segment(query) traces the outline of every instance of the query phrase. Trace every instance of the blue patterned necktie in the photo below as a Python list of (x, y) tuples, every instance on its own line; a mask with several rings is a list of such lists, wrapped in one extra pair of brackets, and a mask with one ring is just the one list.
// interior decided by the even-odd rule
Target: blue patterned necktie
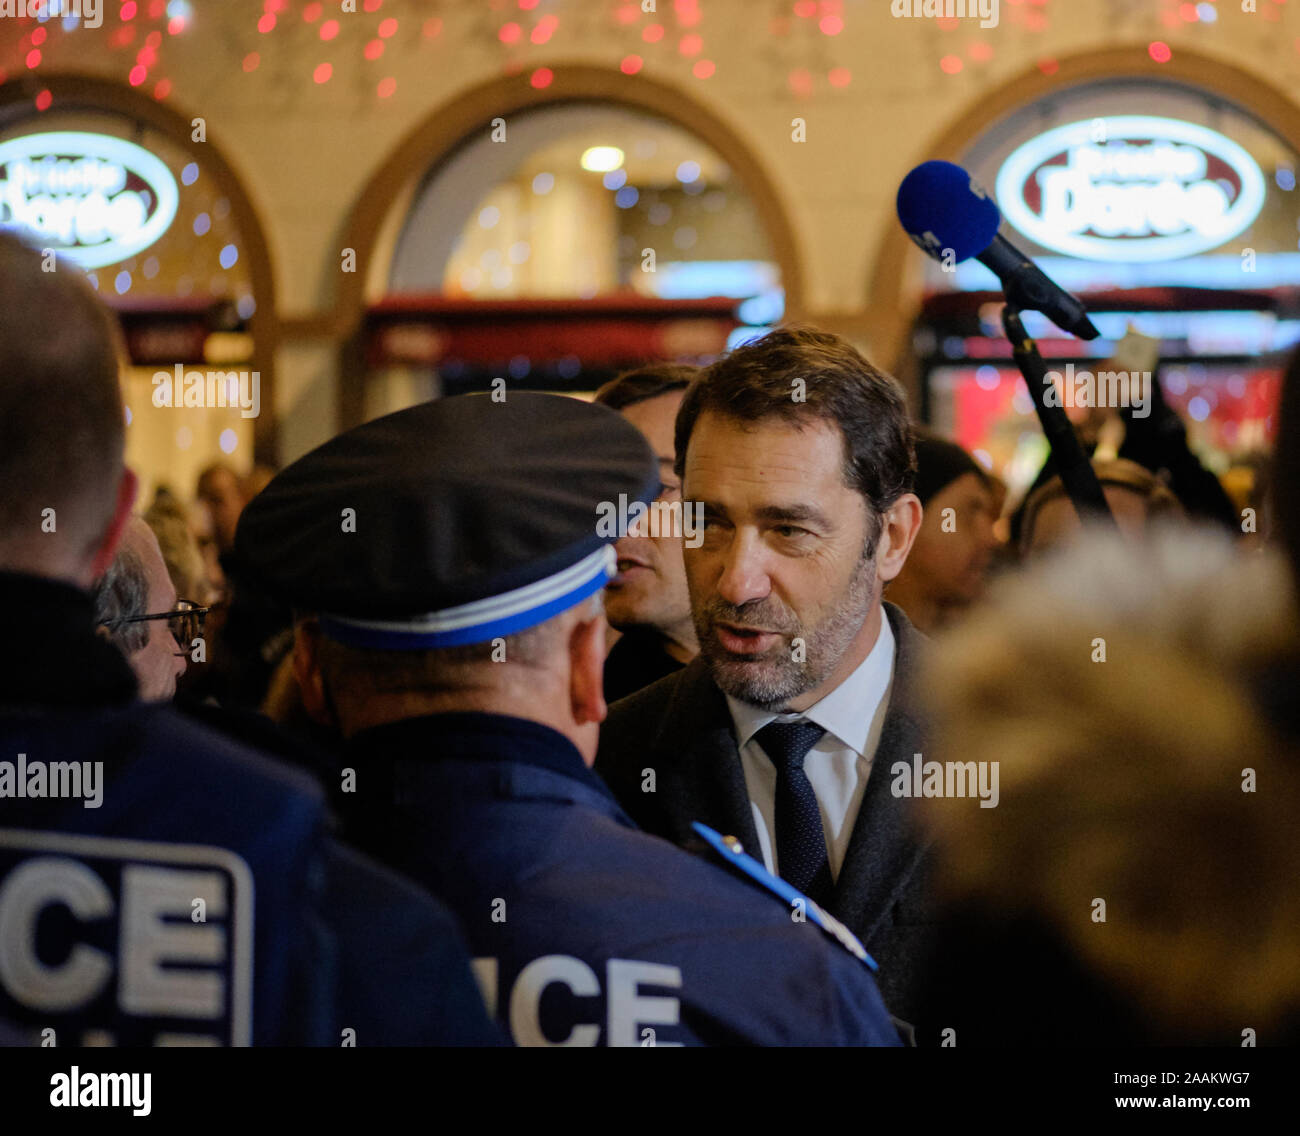
[(755, 737), (776, 768), (775, 817), (777, 861), (780, 876), (822, 906), (829, 904), (833, 887), (820, 809), (813, 789), (803, 767), (806, 754), (826, 732), (820, 727), (803, 719), (789, 722), (773, 721), (758, 731)]

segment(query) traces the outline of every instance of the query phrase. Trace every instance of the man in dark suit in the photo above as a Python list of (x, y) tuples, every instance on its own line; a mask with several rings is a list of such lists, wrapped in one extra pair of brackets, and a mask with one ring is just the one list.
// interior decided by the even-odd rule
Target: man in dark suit
[(881, 601), (884, 585), (899, 573), (920, 525), (922, 506), (911, 490), (915, 464), (907, 415), (899, 386), (838, 337), (805, 329), (782, 329), (730, 353), (701, 373), (687, 392), (676, 423), (676, 464), (685, 500), (704, 503), (704, 542), (684, 555), (700, 654), (684, 669), (613, 705), (602, 732), (596, 766), (628, 813), (645, 829), (690, 847), (694, 820), (736, 837), (773, 870), (846, 923), (880, 962), (880, 989), (893, 1014), (909, 1019), (915, 970), (926, 947), (926, 849), (913, 827), (911, 802), (891, 793), (891, 766), (923, 752), (920, 724), (906, 692), (923, 640), (900, 609)]

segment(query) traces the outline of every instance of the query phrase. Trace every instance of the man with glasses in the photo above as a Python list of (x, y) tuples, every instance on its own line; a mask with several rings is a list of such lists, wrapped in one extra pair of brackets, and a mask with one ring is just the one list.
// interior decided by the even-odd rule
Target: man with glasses
[(156, 537), (142, 518), (132, 518), (112, 565), (97, 584), (93, 595), (96, 623), (122, 651), (135, 674), (142, 701), (163, 702), (171, 700), (199, 636), (207, 609), (177, 598)]

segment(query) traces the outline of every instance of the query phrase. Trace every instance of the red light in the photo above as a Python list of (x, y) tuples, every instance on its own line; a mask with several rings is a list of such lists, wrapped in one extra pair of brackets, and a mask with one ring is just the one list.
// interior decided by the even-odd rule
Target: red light
[(398, 20), (390, 17), (382, 21), (378, 28), (378, 34), (380, 38), (390, 38), (397, 32), (398, 26)]
[(35, 106), (38, 111), (43, 112), (49, 108), (52, 104), (52, 94), (50, 90), (46, 89), (38, 93), (35, 99)]
[(789, 85), (793, 93), (800, 96), (806, 96), (812, 94), (813, 84), (811, 73), (806, 69), (796, 69), (789, 74)]
[(522, 10), (531, 10), (537, 7), (539, 0), (518, 0), (518, 7)]
[(1149, 55), (1156, 63), (1167, 63), (1171, 58), (1172, 54), (1171, 50), (1167, 44), (1161, 41), (1154, 41), (1149, 46)]
[(1189, 3), (1182, 3), (1179, 7), (1179, 16), (1185, 22), (1196, 22), (1199, 18), (1195, 4)]
[(549, 41), (558, 23), (558, 18), (548, 14), (538, 24), (532, 31), (530, 38), (532, 43), (541, 45)]
[(178, 35), (185, 29), (185, 21), (183, 17), (177, 16), (169, 20), (168, 27), (168, 34), (173, 35)]
[(817, 8), (815, 0), (798, 0), (794, 5), (795, 15), (801, 18), (810, 18), (816, 14)]
[(37, 49), (33, 49), (27, 53), (25, 61), (28, 68), (33, 69), (39, 66), (42, 58), (41, 52)]
[(147, 69), (142, 65), (138, 64), (131, 69), (128, 75), (128, 80), (131, 86), (138, 86), (142, 84), (147, 76)]
[(425, 21), (422, 29), (424, 37), (429, 38), (435, 38), (439, 35), (442, 28), (442, 19), (435, 17)]
[(148, 34), (145, 40), (146, 47), (158, 48), (161, 44), (162, 38), (161, 33), (157, 31), (153, 31)]
[(119, 13), (120, 19), (125, 22), (133, 19), (137, 13), (137, 4), (132, 0), (128, 0), (122, 6)]
[(839, 16), (830, 15), (822, 18), (819, 25), (820, 30), (827, 36), (836, 36), (843, 30), (843, 21)]
[(386, 77), (379, 82), (377, 89), (378, 98), (385, 99), (391, 97), (396, 89), (396, 79), (392, 77)]
[(712, 77), (715, 72), (716, 68), (715, 64), (711, 61), (703, 58), (695, 63), (692, 70), (696, 78), (705, 79)]
[(957, 74), (962, 70), (963, 66), (962, 60), (958, 57), (954, 55), (946, 55), (940, 61), (940, 67), (946, 74)]
[(155, 85), (154, 95), (155, 99), (161, 101), (167, 98), (172, 89), (172, 82), (168, 79), (162, 79)]
[(530, 85), (536, 89), (543, 89), (549, 86), (553, 79), (553, 73), (551, 69), (547, 68), (539, 68), (533, 72), (530, 78)]
[(319, 34), (322, 41), (329, 41), (335, 38), (339, 32), (339, 24), (337, 20), (331, 19), (324, 22), (321, 26)]
[(702, 37), (694, 33), (690, 33), (682, 37), (679, 43), (679, 50), (680, 54), (687, 56), (698, 54), (702, 49)]
[(635, 74), (641, 70), (643, 65), (643, 59), (638, 55), (632, 54), (623, 58), (620, 64), (620, 69), (624, 74), (631, 75)]
[(305, 22), (313, 23), (320, 17), (322, 10), (322, 4), (316, 0), (307, 4), (303, 11), (303, 18)]
[(631, 5), (625, 5), (618, 9), (616, 14), (616, 18), (620, 24), (628, 24), (636, 20), (638, 16), (639, 10), (635, 7)]
[(499, 28), (498, 37), (502, 43), (511, 44), (518, 42), (522, 34), (522, 27), (516, 22), (510, 22)]
[(368, 42), (364, 50), (364, 55), (366, 59), (372, 61), (377, 59), (383, 54), (385, 45), (381, 40), (375, 39)]
[(968, 53), (972, 59), (982, 62), (989, 60), (994, 53), (991, 45), (983, 41), (976, 41), (969, 46)]
[(837, 67), (831, 69), (828, 74), (828, 81), (832, 87), (842, 88), (848, 86), (851, 81), (851, 70), (845, 67)]
[(664, 35), (664, 29), (662, 25), (651, 25), (643, 29), (642, 36), (643, 40), (648, 43), (655, 43), (660, 41)]
[(34, 46), (40, 46), (45, 41), (46, 35), (46, 29), (43, 27), (38, 27), (32, 31), (31, 41)]
[(318, 84), (323, 84), (329, 81), (332, 75), (332, 65), (327, 62), (318, 65), (313, 72), (314, 81)]
[(375, 12), (381, 7), (383, 0), (365, 0), (364, 9), (367, 12)]
[(277, 17), (271, 13), (265, 13), (259, 19), (257, 26), (260, 33), (267, 34), (276, 27)]
[(258, 52), (251, 52), (245, 56), (242, 65), (243, 71), (247, 73), (256, 70), (260, 63), (260, 57)]
[(1038, 62), (1037, 66), (1040, 71), (1046, 75), (1054, 75), (1059, 69), (1059, 62), (1055, 59), (1049, 57)]

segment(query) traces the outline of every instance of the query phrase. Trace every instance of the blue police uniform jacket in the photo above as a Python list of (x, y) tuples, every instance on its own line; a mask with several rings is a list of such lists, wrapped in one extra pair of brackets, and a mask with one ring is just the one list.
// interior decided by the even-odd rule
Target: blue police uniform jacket
[(418, 888), (328, 837), (321, 791), (307, 779), (191, 722), (167, 707), (135, 703), (135, 679), (118, 649), (94, 634), (89, 597), (66, 584), (0, 572), (0, 604), (10, 620), (0, 662), (0, 1019), (38, 1044), (500, 1044), (500, 1035), (485, 1013), (454, 918)]
[(866, 966), (810, 923), (794, 921), (790, 907), (746, 880), (638, 830), (566, 737), (541, 724), (507, 716), (456, 712), (404, 720), (361, 731), (348, 742), (344, 761), (357, 780), (349, 832), (366, 849), (428, 887), (459, 915), (488, 1005), (517, 1045), (681, 1045), (743, 1043), (781, 1045), (898, 1045), (899, 1040)]

